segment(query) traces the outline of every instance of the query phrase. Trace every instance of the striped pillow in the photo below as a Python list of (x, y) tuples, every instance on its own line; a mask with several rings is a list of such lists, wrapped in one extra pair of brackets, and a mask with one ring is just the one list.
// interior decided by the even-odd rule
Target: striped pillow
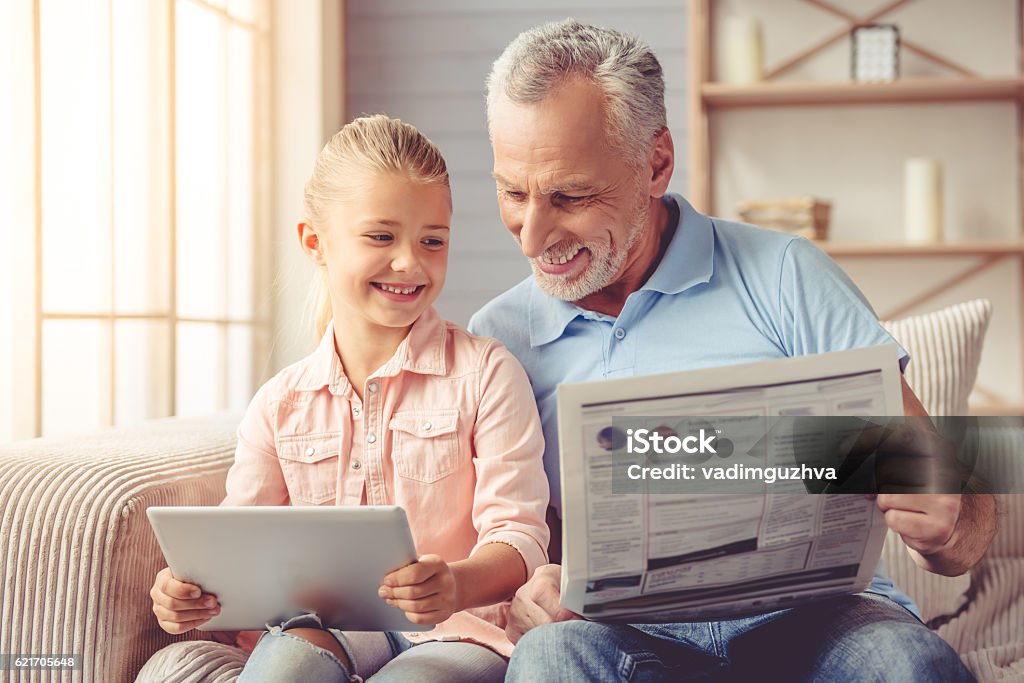
[(898, 340), (909, 353), (911, 358), (905, 373), (906, 379), (930, 415), (966, 415), (968, 411), (968, 399), (975, 381), (985, 335), (991, 314), (991, 303), (985, 299), (976, 299), (933, 312), (881, 323)]
[[(929, 313), (881, 323), (910, 354), (911, 360), (906, 369), (905, 378), (930, 415), (967, 415), (967, 401), (975, 381), (983, 343), (991, 312), (989, 300), (977, 299)], [(929, 573), (917, 567), (907, 553), (900, 537), (890, 531), (887, 536), (883, 557), (893, 581), (913, 598), (918, 605), (926, 622), (955, 613), (964, 606), (971, 581), (969, 574), (951, 578)]]

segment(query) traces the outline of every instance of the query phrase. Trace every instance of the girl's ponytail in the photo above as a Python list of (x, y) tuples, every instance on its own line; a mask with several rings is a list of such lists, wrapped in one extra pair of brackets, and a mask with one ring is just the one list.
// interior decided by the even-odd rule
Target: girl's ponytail
[(324, 335), (333, 316), (330, 296), (325, 269), (321, 267), (316, 274), (313, 285), (310, 290), (307, 305), (307, 316), (311, 321), (315, 336), (315, 341), (319, 341)]

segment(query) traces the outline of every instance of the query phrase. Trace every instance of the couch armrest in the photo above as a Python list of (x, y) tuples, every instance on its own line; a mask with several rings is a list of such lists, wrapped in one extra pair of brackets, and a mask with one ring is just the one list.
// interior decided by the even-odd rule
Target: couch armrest
[(0, 447), (0, 538), (4, 555), (2, 569), (3, 596), (0, 602), (0, 652), (32, 654), (81, 654), (84, 660), (82, 673), (64, 672), (60, 680), (131, 681), (153, 651), (182, 638), (163, 633), (152, 614), (149, 592), (155, 574), (165, 563), (144, 511), (151, 505), (217, 505), (224, 496), (224, 479), (233, 459), (239, 414), (224, 414), (204, 418), (155, 420), (136, 427), (113, 429), (77, 437), (38, 439)]

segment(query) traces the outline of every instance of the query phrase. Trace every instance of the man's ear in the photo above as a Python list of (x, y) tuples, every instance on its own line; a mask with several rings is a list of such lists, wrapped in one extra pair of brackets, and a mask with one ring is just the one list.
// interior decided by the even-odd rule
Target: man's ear
[(660, 198), (666, 193), (674, 168), (674, 144), (668, 128), (663, 128), (656, 136), (649, 157), (649, 166), (651, 174), (650, 181), (650, 197), (655, 198)]
[(301, 221), (297, 226), (300, 245), (309, 258), (317, 265), (324, 266), (325, 262), (323, 254), (322, 247), (317, 231), (312, 225)]

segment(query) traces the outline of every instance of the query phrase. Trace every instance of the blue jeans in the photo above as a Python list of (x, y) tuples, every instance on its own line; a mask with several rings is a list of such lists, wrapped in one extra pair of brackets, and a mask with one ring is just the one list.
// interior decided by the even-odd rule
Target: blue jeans
[(518, 643), (509, 664), (506, 681), (534, 683), (540, 681), (835, 681), (974, 681), (954, 650), (901, 606), (882, 596), (860, 593), (751, 617), (717, 622), (631, 625), (573, 621), (545, 625), (529, 631)]
[(377, 683), (394, 683), (410, 681), (437, 682), (501, 682), (507, 665), (505, 659), (487, 648), (470, 642), (445, 642), (433, 641), (415, 645), (398, 633), (358, 632), (343, 632), (336, 629), (326, 629), (337, 639), (352, 665), (352, 672), (348, 671), (333, 653), (287, 631), (290, 627), (323, 628), (318, 615), (309, 614), (294, 617), (277, 626), (268, 626), (268, 631), (261, 636), (238, 678), (238, 683), (287, 683), (292, 681), (304, 683), (344, 683), (366, 681)]

